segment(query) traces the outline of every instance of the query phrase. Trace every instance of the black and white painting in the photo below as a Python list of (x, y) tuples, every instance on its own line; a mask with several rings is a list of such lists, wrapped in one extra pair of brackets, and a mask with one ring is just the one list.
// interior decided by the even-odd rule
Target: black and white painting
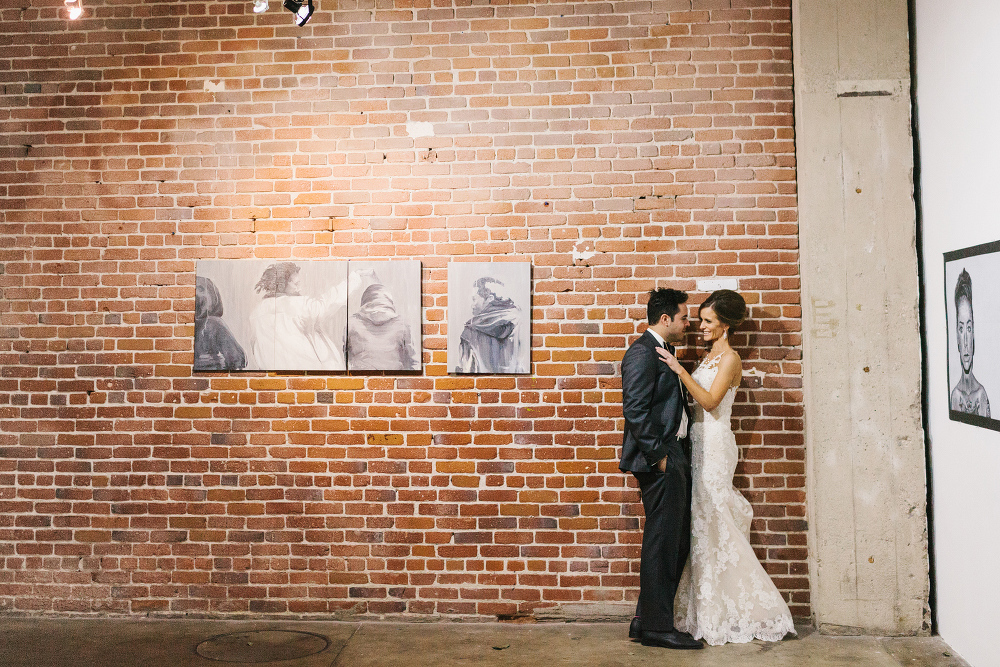
[[(196, 278), (195, 303), (194, 356), (194, 371), (207, 371), (244, 370), (248, 364), (246, 337), (241, 344), (229, 324), (234, 323), (234, 298), (229, 294), (225, 300), (218, 286), (229, 287), (224, 281), (197, 273)], [(229, 301), (229, 314), (226, 318), (226, 301)]]
[(1000, 431), (1000, 350), (1000, 292), (996, 287), (1000, 282), (1000, 241), (945, 253), (945, 291), (948, 334), (948, 364), (949, 412), (951, 420)]
[(531, 264), (524, 262), (451, 262), (448, 266), (448, 341), (447, 360), (449, 372), (464, 374), (496, 373), (501, 374), (530, 373)]
[(353, 261), (349, 263), (350, 298), (348, 303), (347, 362), (349, 370), (417, 371), (421, 369), (421, 263), (417, 261)]
[(197, 263), (195, 318), (195, 371), (255, 370), (277, 371), (346, 370), (346, 350), (348, 309), (348, 263), (339, 261), (239, 260), (204, 260)]

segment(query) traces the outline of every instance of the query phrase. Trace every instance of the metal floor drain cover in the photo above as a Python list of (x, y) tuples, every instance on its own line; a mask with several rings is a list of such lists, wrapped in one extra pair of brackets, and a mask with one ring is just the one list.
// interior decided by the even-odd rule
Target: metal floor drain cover
[(320, 653), (329, 646), (328, 640), (322, 636), (304, 632), (276, 630), (263, 630), (226, 634), (210, 638), (200, 643), (196, 648), (196, 653), (205, 658), (216, 661), (228, 662), (261, 663), (296, 659)]

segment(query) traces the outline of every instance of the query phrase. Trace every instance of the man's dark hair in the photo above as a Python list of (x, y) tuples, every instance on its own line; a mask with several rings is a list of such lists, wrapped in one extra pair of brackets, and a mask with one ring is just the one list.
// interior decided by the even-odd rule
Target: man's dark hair
[(685, 292), (669, 288), (660, 288), (650, 291), (647, 306), (648, 323), (651, 325), (656, 325), (665, 313), (671, 320), (680, 311), (680, 304), (687, 302), (688, 296)]
[(965, 269), (963, 269), (957, 280), (954, 297), (955, 304), (957, 310), (959, 301), (964, 298), (968, 301), (970, 310), (972, 310), (972, 290), (971, 277)]

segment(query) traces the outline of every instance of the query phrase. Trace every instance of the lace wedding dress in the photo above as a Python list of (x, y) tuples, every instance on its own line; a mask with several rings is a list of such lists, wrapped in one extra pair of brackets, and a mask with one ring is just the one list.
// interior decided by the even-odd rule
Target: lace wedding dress
[[(738, 451), (730, 421), (736, 388), (730, 388), (716, 409), (708, 413), (695, 402), (695, 415), (690, 432), (692, 445), (692, 535), (690, 555), (682, 574), (675, 600), (675, 627), (713, 645), (748, 642), (755, 638), (767, 641), (779, 641), (789, 632), (795, 633), (788, 606), (759, 562), (748, 540), (752, 514), (750, 503), (733, 487), (732, 481), (738, 459)], [(719, 357), (697, 367), (692, 376), (703, 388), (710, 388), (718, 370)]]

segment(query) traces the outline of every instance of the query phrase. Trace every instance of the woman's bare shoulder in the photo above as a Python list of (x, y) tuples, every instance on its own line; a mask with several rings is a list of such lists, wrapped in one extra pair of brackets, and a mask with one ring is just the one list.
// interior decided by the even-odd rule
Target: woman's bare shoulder
[(739, 385), (742, 379), (743, 370), (741, 356), (731, 349), (722, 354), (721, 364), (726, 370), (732, 374), (731, 386), (735, 387)]
[(739, 354), (735, 350), (731, 349), (726, 351), (723, 355), (723, 360), (732, 363), (736, 363), (741, 364), (742, 360)]

